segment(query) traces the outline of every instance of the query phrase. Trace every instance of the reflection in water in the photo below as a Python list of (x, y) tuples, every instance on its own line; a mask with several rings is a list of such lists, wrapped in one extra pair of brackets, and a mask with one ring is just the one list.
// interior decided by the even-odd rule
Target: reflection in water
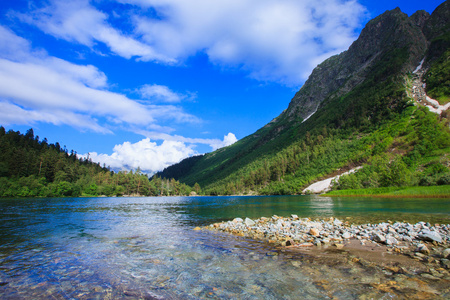
[(335, 215), (334, 209), (333, 209), (335, 205), (335, 201), (330, 197), (310, 197), (309, 200), (309, 206), (310, 206), (312, 210), (321, 212), (321, 217), (323, 218), (327, 217), (331, 217)]
[(160, 296), (171, 299), (226, 298), (263, 298), (267, 299), (296, 298), (300, 295), (306, 299), (324, 298), (324, 290), (315, 283), (315, 276), (319, 276), (335, 289), (334, 295), (343, 298), (355, 298), (371, 286), (360, 286), (356, 280), (365, 274), (349, 274), (347, 270), (307, 261), (308, 257), (302, 254), (280, 252), (277, 256), (268, 256), (267, 252), (272, 249), (268, 244), (223, 234), (191, 230), (195, 227), (238, 217), (289, 216), (294, 213), (301, 217), (324, 218), (333, 216), (342, 218), (349, 217), (357, 221), (372, 222), (391, 220), (423, 221), (449, 223), (450, 199), (385, 199), (363, 198), (331, 198), (311, 196), (279, 196), (274, 197), (166, 197), (144, 198), (89, 198), (0, 200), (0, 292), (3, 299), (30, 298), (71, 298), (88, 299), (99, 298), (130, 299)]

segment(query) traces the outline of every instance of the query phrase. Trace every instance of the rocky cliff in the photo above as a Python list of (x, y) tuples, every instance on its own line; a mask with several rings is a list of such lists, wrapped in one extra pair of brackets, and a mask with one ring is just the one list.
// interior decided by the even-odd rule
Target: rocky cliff
[(399, 73), (412, 72), (417, 66), (425, 55), (431, 40), (440, 34), (444, 28), (443, 24), (448, 24), (448, 1), (438, 8), (431, 18), (426, 11), (420, 11), (409, 17), (398, 8), (388, 11), (369, 22), (362, 31), (360, 36), (350, 47), (347, 51), (328, 59), (315, 68), (310, 77), (292, 99), (288, 109), (285, 113), (291, 118), (300, 118), (305, 119), (318, 109), (321, 103), (327, 98), (333, 99), (346, 94), (366, 79), (367, 75), (378, 62), (394, 51), (400, 49), (406, 49), (408, 56)]

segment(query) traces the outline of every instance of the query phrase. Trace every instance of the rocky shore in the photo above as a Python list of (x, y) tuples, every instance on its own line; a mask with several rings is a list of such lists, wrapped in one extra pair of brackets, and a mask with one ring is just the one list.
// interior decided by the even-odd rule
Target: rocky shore
[[(414, 259), (431, 265), (433, 270), (441, 270), (429, 274), (430, 279), (436, 278), (447, 277), (450, 266), (450, 224), (432, 224), (424, 222), (413, 224), (402, 222), (387, 222), (375, 224), (365, 224), (357, 225), (334, 218), (323, 220), (312, 220), (308, 218), (303, 218), (293, 215), (289, 218), (274, 215), (270, 218), (264, 217), (256, 220), (237, 218), (231, 221), (212, 224), (204, 228), (211, 230), (227, 232), (235, 235), (258, 240), (264, 240), (274, 245), (276, 249), (303, 249), (310, 248), (315, 249), (333, 247), (337, 249), (344, 249), (348, 247), (367, 246), (380, 247), (389, 252), (406, 255)], [(277, 255), (269, 252), (268, 255)]]

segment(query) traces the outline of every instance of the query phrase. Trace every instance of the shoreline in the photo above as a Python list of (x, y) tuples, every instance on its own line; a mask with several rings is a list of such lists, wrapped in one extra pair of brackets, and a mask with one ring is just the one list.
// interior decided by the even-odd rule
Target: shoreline
[[(249, 237), (260, 240), (266, 240), (275, 244), (279, 244), (283, 246), (290, 246), (307, 242), (311, 243), (314, 241), (313, 245), (332, 244), (346, 240), (353, 239), (357, 239), (362, 243), (372, 241), (393, 247), (403, 244), (416, 244), (420, 242), (433, 242), (444, 245), (450, 245), (450, 224), (431, 224), (427, 222), (418, 222), (414, 224), (403, 222), (395, 222), (389, 221), (376, 224), (352, 224), (348, 221), (342, 221), (334, 217), (323, 219), (300, 218), (296, 215), (291, 215), (291, 217), (282, 217), (275, 215), (269, 218), (263, 217), (254, 220), (247, 217), (245, 220), (239, 217), (232, 220), (213, 224), (203, 227), (204, 229), (222, 231), (245, 237)], [(392, 238), (386, 242), (386, 238)]]
[[(444, 279), (450, 282), (450, 224), (433, 224), (422, 222), (412, 224), (404, 222), (384, 222), (376, 224), (351, 224), (332, 217), (328, 219), (313, 220), (292, 215), (288, 217), (280, 217), (275, 215), (270, 218), (264, 217), (254, 220), (247, 218), (236, 218), (231, 221), (211, 224), (201, 228), (196, 226), (195, 230), (206, 230), (231, 234), (235, 236), (253, 240), (266, 242), (272, 250), (267, 252), (267, 256), (275, 256), (282, 252), (292, 252), (305, 253), (318, 257), (324, 256), (332, 259), (339, 260), (342, 253), (352, 256), (353, 262), (370, 263), (380, 266), (390, 265), (408, 269), (412, 276), (420, 275), (431, 280), (437, 280)], [(391, 254), (387, 260), (386, 254)]]
[(321, 194), (317, 196), (324, 197), (361, 197), (382, 198), (431, 198), (435, 198), (450, 199), (450, 194), (446, 195), (431, 195), (415, 194), (395, 195), (376, 194), (370, 195), (372, 194), (344, 194), (340, 195), (330, 194), (332, 195), (326, 194)]

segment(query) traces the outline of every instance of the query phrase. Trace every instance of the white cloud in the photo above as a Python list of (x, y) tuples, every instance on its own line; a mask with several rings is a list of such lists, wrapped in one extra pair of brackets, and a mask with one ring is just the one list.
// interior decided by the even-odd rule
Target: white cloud
[(107, 127), (113, 124), (124, 124), (128, 126), (150, 127), (160, 120), (164, 121), (169, 120), (182, 123), (187, 122), (199, 122), (198, 118), (184, 112), (182, 108), (172, 105), (144, 105), (121, 94), (108, 91), (107, 79), (105, 74), (92, 65), (77, 65), (49, 55), (42, 51), (32, 51), (28, 42), (0, 25), (0, 71), (0, 102), (3, 109), (0, 113), (0, 124), (31, 124), (35, 122), (46, 122), (58, 125), (65, 124), (80, 129), (106, 133), (112, 132)]
[(16, 124), (31, 125), (38, 122), (50, 123), (56, 125), (67, 125), (82, 131), (86, 131), (87, 130), (102, 133), (112, 133), (109, 129), (99, 125), (95, 119), (93, 119), (89, 116), (75, 113), (63, 110), (53, 110), (49, 111), (41, 110), (30, 110), (24, 109), (14, 104), (8, 103), (10, 102), (0, 100), (0, 123), (5, 124)]
[(217, 150), (217, 149), (231, 145), (237, 141), (236, 136), (231, 132), (224, 136), (224, 140), (216, 139), (193, 138), (189, 138), (177, 135), (171, 135), (166, 133), (151, 131), (146, 131), (142, 130), (137, 132), (151, 139), (155, 140), (174, 141), (190, 144), (198, 144), (209, 145), (212, 151)]
[(365, 15), (365, 9), (355, 0), (214, 0), (118, 0), (119, 3), (135, 5), (133, 7), (122, 5), (124, 10), (121, 16), (133, 27), (128, 30), (115, 28), (113, 18), (116, 14), (95, 8), (95, 3), (84, 0), (72, 1), (52, 0), (50, 5), (34, 11), (32, 15), (21, 15), (21, 19), (36, 25), (46, 33), (93, 48), (100, 42), (108, 46), (113, 53), (128, 58), (134, 57), (147, 61), (151, 60), (170, 64), (181, 62), (190, 56), (203, 52), (207, 54), (212, 62), (225, 67), (242, 67), (254, 78), (261, 80), (271, 80), (296, 85), (301, 84), (320, 60), (343, 51), (356, 39), (358, 30)]
[[(188, 157), (198, 154), (194, 149), (196, 144), (204, 144), (209, 145), (215, 150), (235, 143), (237, 139), (233, 133), (229, 133), (225, 135), (223, 140), (215, 139), (210, 139), (188, 138), (180, 136), (172, 136), (167, 134), (154, 132), (140, 132), (148, 137), (136, 143), (126, 142), (120, 145), (115, 146), (111, 155), (103, 154), (99, 154), (95, 152), (89, 153), (89, 157), (92, 161), (109, 166), (115, 171), (132, 169), (135, 170), (139, 167), (144, 173), (153, 174)], [(164, 141), (159, 145), (150, 139)], [(80, 155), (80, 157), (87, 158), (88, 154)]]
[(30, 14), (16, 14), (21, 20), (35, 25), (46, 33), (72, 42), (76, 42), (93, 48), (98, 41), (108, 46), (113, 53), (128, 59), (135, 56), (147, 61), (154, 60), (166, 63), (174, 63), (175, 60), (167, 57), (162, 54), (156, 53), (152, 47), (133, 38), (124, 34), (119, 30), (107, 23), (108, 15), (98, 10), (94, 7), (90, 5), (89, 0), (78, 0), (74, 1), (54, 0), (47, 6), (37, 9)]
[[(120, 145), (116, 145), (113, 150), (113, 154), (110, 155), (94, 153), (89, 153), (89, 157), (95, 162), (99, 162), (108, 166), (115, 170), (136, 170), (139, 166), (144, 173), (152, 174), (180, 161), (185, 158), (193, 155), (197, 153), (192, 149), (192, 146), (186, 146), (184, 143), (176, 141), (164, 141), (159, 146), (156, 142), (151, 142), (149, 138), (147, 138), (135, 143), (126, 142)], [(87, 158), (87, 153), (81, 156)]]
[(0, 25), (0, 52), (3, 57), (7, 58), (12, 60), (23, 59), (28, 57), (31, 50), (31, 46), (30, 42), (23, 38), (19, 37), (10, 30)]
[(228, 135), (225, 135), (223, 141), (220, 141), (220, 140), (216, 143), (211, 143), (210, 145), (213, 149), (214, 150), (234, 144), (237, 140), (236, 136), (232, 133), (228, 133)]
[(143, 98), (148, 99), (155, 100), (160, 102), (177, 103), (181, 101), (185, 96), (179, 94), (172, 91), (166, 86), (154, 84), (152, 85), (145, 85), (140, 88), (139, 91)]

